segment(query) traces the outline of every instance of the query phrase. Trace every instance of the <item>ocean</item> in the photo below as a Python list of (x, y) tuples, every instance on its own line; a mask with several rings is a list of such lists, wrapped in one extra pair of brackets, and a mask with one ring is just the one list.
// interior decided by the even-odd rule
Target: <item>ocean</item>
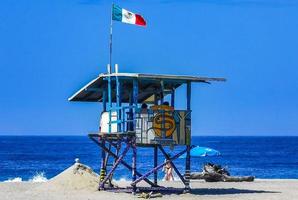
[[(101, 154), (99, 148), (86, 136), (0, 136), (0, 181), (44, 181), (55, 176), (74, 163), (75, 158), (79, 158), (82, 163), (87, 165), (99, 172)], [(192, 144), (207, 147), (213, 148), (221, 152), (221, 156), (217, 157), (212, 157), (192, 158), (191, 171), (200, 171), (204, 163), (211, 162), (227, 167), (231, 174), (237, 176), (245, 176), (250, 175), (259, 178), (266, 178), (271, 179), (278, 178), (282, 179), (293, 178), (298, 178), (298, 137), (206, 137), (199, 137), (192, 137)], [(149, 170), (153, 165), (153, 149), (149, 148), (138, 148), (137, 166), (139, 171), (143, 173)], [(120, 165), (114, 176), (117, 179), (130, 179), (132, 173)], [(178, 159), (174, 162), (179, 169), (184, 169), (184, 159)], [(166, 149), (173, 154), (181, 150), (180, 146), (172, 150)], [(159, 153), (159, 163), (164, 162), (164, 157)], [(131, 161), (131, 153), (130, 151), (125, 161)], [(164, 173), (160, 172), (158, 176), (161, 180)]]

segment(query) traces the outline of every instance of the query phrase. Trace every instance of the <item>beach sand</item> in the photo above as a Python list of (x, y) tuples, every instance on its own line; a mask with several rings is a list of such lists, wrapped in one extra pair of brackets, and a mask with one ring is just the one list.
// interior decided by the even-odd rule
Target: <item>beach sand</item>
[[(0, 200), (7, 200), (60, 200), (64, 199), (75, 200), (118, 200), (137, 199), (137, 197), (127, 193), (117, 193), (97, 190), (98, 184), (98, 175), (96, 174), (89, 168), (84, 165), (79, 164), (75, 164), (57, 176), (44, 183), (20, 182), (4, 182), (0, 183)], [(294, 200), (298, 199), (298, 180), (290, 179), (257, 179), (253, 182), (243, 182), (239, 183), (223, 182), (217, 182), (213, 183), (207, 182), (201, 180), (197, 181), (191, 181), (192, 192), (188, 194), (165, 194), (159, 199), (195, 199), (206, 200), (215, 199), (228, 200), (232, 199), (251, 200)], [(182, 184), (176, 180), (171, 182), (160, 182), (164, 186), (181, 188)], [(115, 182), (119, 186), (129, 185), (127, 181)]]

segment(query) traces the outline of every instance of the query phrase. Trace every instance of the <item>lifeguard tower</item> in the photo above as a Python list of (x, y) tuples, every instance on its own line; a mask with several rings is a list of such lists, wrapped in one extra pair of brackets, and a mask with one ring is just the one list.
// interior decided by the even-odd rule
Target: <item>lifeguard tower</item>
[[(99, 131), (88, 135), (102, 150), (101, 161), (100, 182), (99, 189), (104, 190), (113, 189), (111, 180), (116, 168), (121, 164), (132, 172), (132, 176), (131, 187), (127, 188), (134, 193), (138, 190), (137, 184), (141, 181), (145, 181), (150, 185), (152, 189), (167, 189), (158, 185), (157, 176), (157, 171), (168, 163), (171, 163), (173, 169), (183, 183), (186, 191), (190, 191), (190, 151), (193, 146), (191, 144), (191, 83), (209, 83), (213, 81), (226, 81), (222, 78), (212, 78), (188, 76), (147, 74), (133, 73), (118, 73), (118, 67), (115, 65), (115, 73), (111, 73), (110, 67), (108, 67), (108, 73), (100, 75), (86, 85), (72, 96), (68, 101), (93, 102), (101, 102), (103, 106), (101, 115)], [(154, 167), (144, 174), (140, 173), (137, 167), (138, 148), (152, 148)], [(186, 108), (183, 110), (175, 110), (175, 90), (183, 85), (186, 85)], [(176, 167), (173, 161), (186, 153), (184, 174)], [(185, 146), (182, 151), (174, 155), (170, 156), (164, 147), (167, 146), (174, 147), (178, 145)], [(132, 158), (130, 162), (124, 160), (129, 150), (132, 150)], [(158, 150), (164, 155), (166, 162), (162, 161), (158, 161)], [(151, 180), (148, 177), (153, 174), (155, 179)], [(169, 100), (165, 102), (166, 95)], [(111, 158), (113, 159), (112, 165)]]

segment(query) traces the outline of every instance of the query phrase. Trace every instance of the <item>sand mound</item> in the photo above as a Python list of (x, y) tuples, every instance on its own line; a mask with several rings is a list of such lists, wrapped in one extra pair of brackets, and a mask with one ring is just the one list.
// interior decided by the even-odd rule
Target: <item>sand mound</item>
[(65, 170), (64, 171), (48, 181), (41, 186), (44, 190), (62, 190), (66, 191), (75, 190), (83, 190), (94, 191), (98, 190), (99, 182), (99, 176), (89, 167), (80, 163), (75, 163), (75, 164)]

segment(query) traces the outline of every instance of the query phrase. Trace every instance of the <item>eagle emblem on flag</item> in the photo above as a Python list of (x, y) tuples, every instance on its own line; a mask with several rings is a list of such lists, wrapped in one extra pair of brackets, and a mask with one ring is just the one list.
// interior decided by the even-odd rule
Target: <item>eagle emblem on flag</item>
[(125, 18), (130, 19), (132, 19), (133, 15), (131, 12), (128, 12), (124, 14)]

